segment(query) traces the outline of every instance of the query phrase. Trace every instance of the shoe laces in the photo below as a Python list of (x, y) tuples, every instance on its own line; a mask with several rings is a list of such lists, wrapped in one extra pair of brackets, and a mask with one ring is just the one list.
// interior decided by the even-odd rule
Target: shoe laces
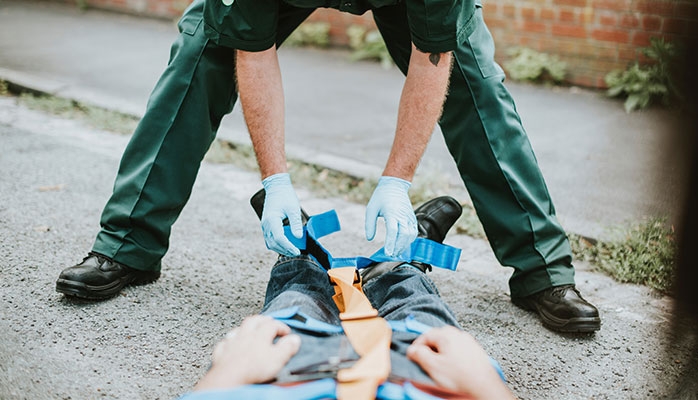
[(576, 291), (576, 289), (574, 285), (565, 285), (561, 286), (553, 287), (551, 291), (551, 296), (557, 297), (560, 298), (564, 297), (567, 292), (567, 291), (571, 289)]
[(91, 257), (95, 257), (97, 258), (100, 265), (105, 263), (107, 261), (113, 261), (108, 257), (103, 255), (95, 252), (94, 251), (90, 251), (87, 256), (83, 259), (83, 262), (89, 258)]

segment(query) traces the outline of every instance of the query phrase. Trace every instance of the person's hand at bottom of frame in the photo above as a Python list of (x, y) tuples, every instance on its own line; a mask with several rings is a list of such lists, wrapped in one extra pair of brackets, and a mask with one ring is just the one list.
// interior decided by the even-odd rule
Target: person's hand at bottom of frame
[(376, 230), (377, 219), (382, 216), (386, 225), (385, 253), (389, 256), (396, 256), (408, 249), (417, 236), (417, 220), (408, 195), (408, 191), (411, 185), (408, 181), (396, 177), (382, 176), (379, 181), (366, 208), (365, 225), (365, 232), (367, 240), (373, 240)]
[(434, 381), (438, 385), (444, 388), (471, 396), (476, 399), (515, 399), (512, 394), (490, 362), (489, 357), (481, 346), (471, 335), (452, 326), (447, 326), (438, 328), (434, 328), (419, 336), (407, 349), (407, 357), (421, 367)]
[(303, 237), (303, 227), (299, 201), (294, 190), (288, 173), (278, 173), (270, 176), (264, 179), (262, 183), (265, 189), (265, 198), (263, 211), (261, 219), (261, 225), (265, 241), (267, 248), (282, 255), (289, 256), (296, 256), (300, 255), (300, 250), (295, 246), (291, 242), (285, 235), (283, 225), (283, 220), (287, 217), (293, 235), (297, 238)]
[[(213, 353), (211, 368), (195, 387), (194, 390), (227, 389), (248, 384), (270, 382), (300, 348), (301, 340), (298, 335), (291, 334), (291, 329), (286, 325), (269, 317), (257, 315), (245, 319), (240, 327), (233, 329), (216, 346)], [(276, 337), (280, 338), (274, 343)]]

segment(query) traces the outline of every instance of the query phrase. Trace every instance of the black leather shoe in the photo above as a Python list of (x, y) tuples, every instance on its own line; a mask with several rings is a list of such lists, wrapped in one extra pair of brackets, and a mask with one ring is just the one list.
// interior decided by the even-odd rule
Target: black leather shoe
[(574, 285), (564, 285), (550, 288), (526, 297), (511, 299), (514, 304), (524, 309), (538, 313), (543, 324), (550, 329), (560, 332), (592, 333), (600, 329), (601, 322), (597, 308), (584, 299)]
[[(265, 198), (266, 193), (264, 187), (257, 192), (250, 198), (250, 203), (256, 214), (261, 221), (262, 216)], [(305, 225), (309, 219), (309, 215), (301, 207), (301, 216), (303, 224)], [(288, 217), (283, 220), (283, 225), (288, 225)]]
[(462, 208), (459, 202), (450, 196), (442, 196), (430, 200), (424, 203), (415, 210), (415, 213), (418, 224), (418, 237), (424, 237), (439, 243), (442, 243), (446, 235), (451, 228), (462, 214)]
[[(430, 200), (424, 203), (415, 210), (415, 214), (418, 224), (418, 237), (426, 238), (442, 244), (447, 233), (460, 216), (462, 212), (462, 208), (459, 202), (450, 196), (442, 196)], [(403, 262), (383, 262), (365, 268), (361, 271), (362, 275), (362, 279), (364, 283), (391, 270), (397, 266), (404, 264)], [(432, 267), (431, 265), (418, 262), (409, 263), (423, 271), (421, 272), (431, 271)]]
[(137, 270), (116, 262), (107, 257), (97, 253), (90, 252), (81, 263), (67, 268), (62, 271), (56, 282), (56, 291), (69, 296), (98, 300), (110, 298), (119, 293), (125, 286), (152, 283), (160, 277), (160, 271), (145, 271)]

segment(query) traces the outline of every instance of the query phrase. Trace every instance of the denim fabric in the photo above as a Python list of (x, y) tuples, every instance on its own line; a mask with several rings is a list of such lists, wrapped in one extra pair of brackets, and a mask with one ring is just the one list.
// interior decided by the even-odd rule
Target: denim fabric
[[(435, 327), (446, 325), (459, 326), (456, 318), (441, 298), (434, 283), (423, 272), (408, 264), (403, 264), (368, 282), (363, 289), (372, 304), (386, 320), (401, 320), (411, 315), (419, 322)], [(332, 324), (341, 325), (338, 310), (332, 298), (334, 291), (326, 271), (308, 256), (281, 257), (272, 270), (267, 289), (263, 315), (297, 305), (308, 316)], [(301, 348), (276, 379), (281, 382), (315, 379), (334, 376), (338, 370), (350, 366), (358, 357), (344, 334), (333, 334), (310, 332), (293, 329), (302, 339)], [(433, 383), (429, 377), (415, 364), (405, 358), (406, 349), (419, 334), (405, 332), (393, 332), (391, 347), (391, 379), (407, 379), (418, 382)]]

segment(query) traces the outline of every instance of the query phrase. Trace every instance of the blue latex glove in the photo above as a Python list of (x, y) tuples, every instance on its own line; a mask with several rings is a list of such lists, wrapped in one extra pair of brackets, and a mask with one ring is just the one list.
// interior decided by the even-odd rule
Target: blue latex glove
[(285, 235), (282, 221), (286, 218), (288, 218), (292, 234), (297, 238), (303, 237), (303, 227), (299, 202), (291, 183), (290, 177), (288, 173), (280, 173), (269, 176), (262, 181), (266, 193), (261, 221), (261, 225), (265, 241), (267, 248), (280, 254), (288, 256), (295, 256), (300, 255), (300, 250), (291, 243)]
[(408, 181), (394, 177), (383, 176), (381, 177), (367, 206), (365, 222), (365, 232), (367, 240), (373, 240), (375, 235), (377, 219), (383, 217), (386, 225), (385, 254), (389, 256), (396, 256), (408, 249), (417, 236), (417, 220), (408, 195), (408, 191), (411, 185)]

